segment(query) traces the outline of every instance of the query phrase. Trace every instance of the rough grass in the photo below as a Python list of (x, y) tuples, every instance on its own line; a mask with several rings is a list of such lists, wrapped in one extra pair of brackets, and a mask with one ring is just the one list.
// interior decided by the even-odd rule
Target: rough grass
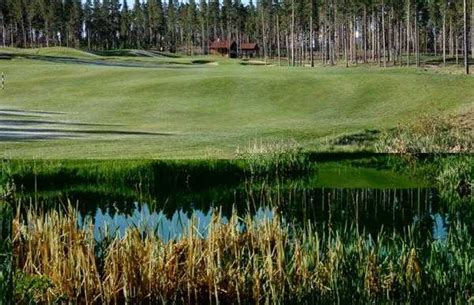
[(11, 242), (12, 230), (12, 211), (11, 206), (7, 203), (3, 201), (3, 190), (4, 189), (0, 188), (0, 304), (7, 304), (11, 300), (12, 294), (12, 246)]
[[(162, 133), (167, 135), (78, 134), (73, 137), (57, 137), (40, 141), (0, 141), (1, 157), (49, 158), (232, 158), (238, 146), (245, 146), (256, 140), (270, 141), (294, 139), (306, 150), (323, 150), (330, 139), (368, 129), (394, 128), (398, 123), (416, 119), (420, 113), (454, 113), (466, 111), (473, 107), (474, 78), (461, 75), (445, 74), (411, 68), (390, 68), (386, 70), (376, 67), (361, 66), (347, 69), (342, 67), (294, 68), (271, 66), (242, 66), (239, 61), (219, 58), (203, 58), (218, 61), (218, 65), (193, 65), (191, 61), (202, 58), (130, 57), (114, 58), (91, 55), (91, 62), (84, 64), (73, 62), (57, 62), (19, 58), (0, 61), (0, 71), (7, 73), (6, 89), (0, 93), (1, 108), (66, 112), (66, 113), (33, 118), (42, 120), (105, 124), (110, 126), (87, 126), (94, 130), (142, 131)], [(42, 50), (52, 57), (64, 54), (81, 59), (88, 55), (76, 55), (77, 50)], [(147, 63), (147, 67), (120, 67), (121, 63)], [(4, 132), (4, 126), (0, 124), (0, 132)], [(74, 129), (71, 125), (62, 129)]]

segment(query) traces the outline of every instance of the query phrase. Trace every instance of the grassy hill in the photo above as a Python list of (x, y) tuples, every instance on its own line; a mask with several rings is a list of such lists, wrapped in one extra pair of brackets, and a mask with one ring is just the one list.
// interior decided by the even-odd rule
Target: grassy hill
[(377, 129), (390, 128), (424, 114), (443, 112), (460, 113), (472, 108), (474, 104), (474, 78), (456, 74), (438, 73), (433, 70), (410, 68), (381, 68), (370, 66), (347, 68), (339, 67), (295, 68), (254, 65), (243, 65), (241, 61), (210, 57), (193, 58), (189, 57), (174, 58), (160, 55), (155, 56), (105, 56), (63, 48), (54, 48), (39, 50), (0, 49), (0, 53), (12, 54), (12, 60), (0, 60), (0, 72), (6, 73), (6, 89), (0, 92), (0, 152), (2, 157), (49, 158), (231, 158), (238, 146), (246, 146), (255, 141), (270, 141), (282, 139), (295, 139), (308, 150), (326, 150), (332, 139), (342, 135)]

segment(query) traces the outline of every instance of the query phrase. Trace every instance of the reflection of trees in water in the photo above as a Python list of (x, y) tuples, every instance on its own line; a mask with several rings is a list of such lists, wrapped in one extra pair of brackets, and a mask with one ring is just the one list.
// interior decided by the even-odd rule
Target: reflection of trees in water
[(378, 232), (382, 226), (386, 229), (402, 230), (407, 226), (416, 223), (427, 229), (432, 229), (432, 216), (439, 211), (439, 205), (435, 190), (426, 188), (402, 189), (355, 189), (333, 188), (307, 188), (293, 187), (288, 189), (283, 188), (262, 190), (258, 193), (254, 192), (250, 196), (249, 201), (269, 203), (277, 206), (287, 220), (297, 223), (303, 223), (310, 221), (318, 225), (324, 225), (330, 227), (339, 227), (347, 225), (357, 226), (370, 232)]
[(306, 187), (304, 180), (270, 184), (265, 181), (248, 181), (239, 185), (192, 189), (164, 189), (157, 187), (151, 189), (119, 187), (110, 185), (100, 185), (80, 187), (41, 194), (38, 200), (51, 207), (57, 206), (59, 202), (64, 202), (68, 199), (79, 208), (83, 215), (95, 215), (98, 208), (126, 215), (132, 215), (136, 209), (135, 202), (146, 203), (152, 211), (160, 211), (170, 219), (178, 209), (190, 215), (197, 209), (205, 213), (218, 206), (224, 216), (230, 216), (234, 206), (240, 214), (245, 214), (249, 211), (253, 213), (262, 207), (276, 207), (286, 220), (296, 224), (303, 224), (310, 221), (318, 225), (337, 228), (347, 225), (357, 226), (370, 232), (378, 232), (382, 226), (387, 230), (403, 230), (406, 226), (416, 223), (429, 232), (433, 227), (432, 215), (438, 212), (439, 206), (435, 190), (429, 189), (365, 189), (319, 188)]

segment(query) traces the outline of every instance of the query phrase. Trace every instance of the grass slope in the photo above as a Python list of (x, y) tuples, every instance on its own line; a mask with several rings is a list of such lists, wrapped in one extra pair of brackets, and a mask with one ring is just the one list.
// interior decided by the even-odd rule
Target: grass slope
[[(6, 89), (0, 92), (0, 132), (19, 132), (29, 128), (41, 134), (41, 128), (48, 130), (46, 139), (25, 141), (0, 139), (1, 157), (43, 158), (183, 158), (232, 157), (237, 147), (247, 145), (255, 140), (294, 139), (299, 142), (308, 150), (322, 150), (326, 139), (367, 129), (378, 129), (394, 127), (399, 123), (417, 118), (421, 114), (440, 112), (463, 112), (474, 105), (474, 78), (461, 75), (437, 73), (409, 68), (388, 68), (367, 67), (345, 68), (339, 67), (297, 68), (244, 65), (239, 61), (210, 57), (205, 59), (218, 61), (213, 64), (191, 64), (196, 58), (168, 58), (163, 56), (139, 58), (111, 58), (63, 48), (40, 51), (48, 55), (48, 61), (39, 56), (34, 59), (21, 57), (0, 61), (0, 71), (7, 75)], [(2, 114), (2, 110), (10, 110), (62, 112), (58, 114), (43, 114), (24, 112), (21, 117), (9, 112)], [(89, 60), (84, 62), (64, 61), (53, 62), (50, 58), (61, 55)], [(40, 125), (33, 123), (12, 127), (11, 120), (27, 120), (49, 122)], [(65, 136), (49, 136), (62, 130), (71, 131)], [(25, 51), (0, 48), (0, 52), (20, 53)], [(123, 63), (147, 63), (143, 66), (122, 66)], [(157, 134), (122, 134), (128, 132), (148, 132)], [(91, 131), (84, 133), (73, 133), (78, 129)], [(80, 127), (71, 123), (91, 124)]]

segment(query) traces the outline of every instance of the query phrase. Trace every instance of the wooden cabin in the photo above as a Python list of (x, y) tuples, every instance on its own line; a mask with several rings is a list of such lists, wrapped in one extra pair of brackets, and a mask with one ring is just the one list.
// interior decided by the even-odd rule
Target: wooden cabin
[(259, 49), (258, 44), (254, 43), (242, 43), (240, 48), (241, 50), (241, 56), (247, 58), (257, 57), (259, 54)]
[(217, 40), (217, 41), (212, 42), (209, 49), (210, 49), (210, 53), (215, 55), (228, 56), (231, 58), (237, 58), (238, 54), (237, 47), (237, 45), (235, 41), (228, 42), (230, 41), (221, 41)]

